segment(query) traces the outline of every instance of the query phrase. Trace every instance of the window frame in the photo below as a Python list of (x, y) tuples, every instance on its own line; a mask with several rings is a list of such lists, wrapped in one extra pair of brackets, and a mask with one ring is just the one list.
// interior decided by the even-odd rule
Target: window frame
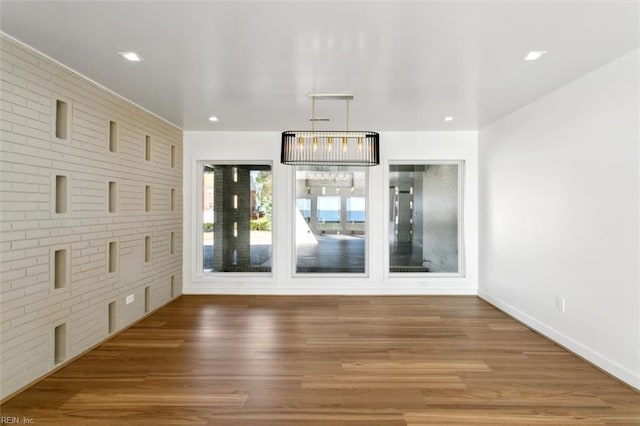
[[(292, 202), (290, 206), (291, 211), (290, 222), (292, 229), (290, 241), (291, 253), (291, 262), (290, 269), (292, 279), (307, 279), (311, 278), (318, 279), (346, 278), (357, 279), (369, 278), (370, 276), (370, 218), (370, 176), (369, 167), (348, 166), (347, 169), (360, 169), (364, 174), (365, 183), (364, 187), (365, 205), (365, 217), (364, 230), (365, 234), (364, 251), (364, 272), (297, 272), (297, 255), (296, 232), (296, 218), (295, 214), (297, 189), (297, 172), (303, 168), (308, 166), (294, 166), (291, 179), (291, 196)], [(323, 166), (329, 168), (335, 167), (337, 172), (342, 166)]]
[(251, 160), (247, 161), (241, 160), (197, 160), (196, 190), (194, 200), (196, 216), (195, 227), (196, 225), (196, 273), (195, 275), (196, 279), (202, 279), (226, 277), (244, 277), (273, 278), (276, 265), (276, 246), (274, 236), (276, 232), (276, 215), (277, 207), (275, 185), (272, 186), (272, 210), (271, 233), (271, 270), (268, 272), (222, 272), (218, 271), (204, 272), (204, 235), (203, 230), (204, 225), (203, 214), (203, 201), (202, 197), (204, 184), (203, 180), (204, 176), (204, 165), (248, 166), (269, 166), (272, 174), (272, 182), (275, 182), (275, 171), (272, 160)]
[(391, 184), (391, 166), (404, 165), (454, 165), (458, 166), (458, 204), (457, 208), (458, 222), (458, 234), (457, 238), (458, 248), (458, 272), (391, 272), (390, 251), (390, 245), (391, 241), (390, 234), (390, 200), (387, 192), (384, 193), (383, 199), (384, 211), (384, 237), (385, 241), (384, 248), (384, 270), (386, 279), (417, 279), (423, 281), (427, 279), (452, 278), (466, 278), (466, 273), (465, 220), (464, 214), (465, 204), (465, 160), (462, 159), (458, 160), (390, 160), (386, 162), (384, 171), (385, 175), (385, 189), (387, 191)]

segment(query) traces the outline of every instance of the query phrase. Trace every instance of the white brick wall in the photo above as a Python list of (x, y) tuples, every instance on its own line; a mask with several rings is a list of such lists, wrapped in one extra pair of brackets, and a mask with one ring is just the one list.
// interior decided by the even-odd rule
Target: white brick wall
[[(116, 301), (117, 329), (125, 327), (144, 316), (145, 287), (150, 286), (150, 310), (163, 305), (171, 300), (170, 276), (174, 274), (179, 294), (181, 288), (182, 252), (182, 131), (7, 37), (0, 35), (0, 202), (0, 310), (0, 386), (2, 399), (54, 369), (54, 327), (66, 322), (66, 359), (72, 358), (108, 337), (108, 304)], [(67, 286), (54, 290), (53, 252), (62, 249), (67, 249)], [(67, 175), (68, 195), (67, 213), (55, 214), (55, 175)], [(66, 140), (55, 137), (55, 119), (56, 99), (68, 104), (68, 134)], [(111, 240), (118, 243), (117, 271), (108, 273), (108, 244)], [(109, 152), (109, 121), (117, 122), (119, 140), (117, 153)], [(108, 181), (117, 182), (117, 212), (108, 213)], [(144, 194), (146, 184), (152, 187), (152, 210), (145, 213)], [(146, 235), (151, 235), (151, 260), (144, 263), (143, 248)], [(151, 161), (145, 161), (145, 135), (151, 136)], [(171, 188), (175, 189), (176, 209), (170, 210)], [(175, 232), (175, 253), (170, 253), (170, 232)], [(175, 145), (175, 167), (171, 168), (171, 145)], [(125, 296), (135, 294), (135, 302), (125, 305)]]

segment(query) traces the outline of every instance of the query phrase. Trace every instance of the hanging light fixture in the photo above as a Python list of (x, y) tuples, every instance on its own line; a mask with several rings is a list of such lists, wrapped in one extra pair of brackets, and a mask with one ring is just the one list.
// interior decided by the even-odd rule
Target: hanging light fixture
[[(282, 133), (281, 163), (291, 165), (335, 165), (374, 166), (379, 164), (379, 133), (370, 131), (349, 131), (349, 102), (355, 96), (351, 93), (313, 93), (309, 95), (312, 99), (312, 129), (305, 131), (286, 131)], [(315, 121), (329, 121), (325, 119), (316, 119), (315, 114), (315, 103), (316, 99), (346, 100), (346, 129), (334, 131), (315, 131)]]

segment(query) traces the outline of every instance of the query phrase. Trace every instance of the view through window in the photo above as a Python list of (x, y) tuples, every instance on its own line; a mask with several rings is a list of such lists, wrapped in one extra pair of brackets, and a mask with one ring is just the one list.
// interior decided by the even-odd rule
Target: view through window
[(296, 253), (296, 273), (365, 273), (366, 269), (365, 255), (366, 239), (366, 173), (363, 168), (353, 167), (321, 167), (305, 166), (296, 168), (295, 233)]
[(272, 272), (272, 174), (270, 165), (203, 164), (202, 220), (203, 244), (202, 250), (203, 272)]

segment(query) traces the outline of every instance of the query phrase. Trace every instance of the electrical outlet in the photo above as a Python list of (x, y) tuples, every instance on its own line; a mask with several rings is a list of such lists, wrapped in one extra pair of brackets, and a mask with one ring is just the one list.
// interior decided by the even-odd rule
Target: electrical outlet
[(565, 298), (561, 296), (556, 296), (556, 308), (561, 312), (565, 312), (566, 306), (565, 302)]
[(133, 294), (126, 296), (126, 304), (129, 304), (134, 302), (134, 294)]

